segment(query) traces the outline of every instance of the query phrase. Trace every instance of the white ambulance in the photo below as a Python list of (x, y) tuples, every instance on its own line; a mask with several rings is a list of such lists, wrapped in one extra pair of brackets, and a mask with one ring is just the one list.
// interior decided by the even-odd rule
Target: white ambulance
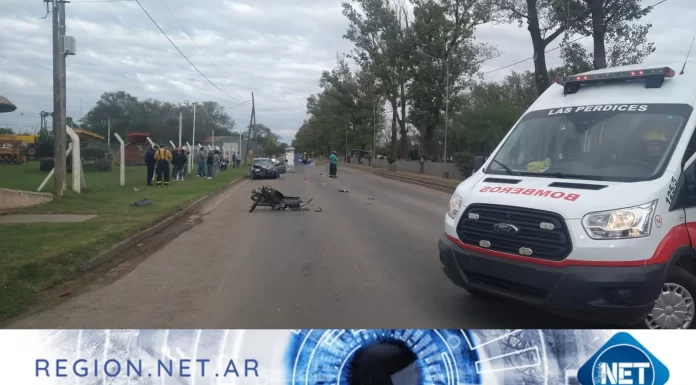
[(647, 68), (636, 66), (618, 67), (560, 78), (536, 100), (488, 158), (476, 157), (474, 174), (459, 185), (451, 198), (445, 220), (445, 233), (439, 240), (441, 265), (449, 279), (475, 296), (489, 298), (502, 297), (541, 307), (564, 316), (601, 323), (669, 329), (694, 327), (694, 297), (696, 293), (696, 262), (694, 251), (696, 243), (696, 114), (692, 114), (696, 98), (696, 69), (695, 65), (677, 74), (673, 69), (681, 66)]

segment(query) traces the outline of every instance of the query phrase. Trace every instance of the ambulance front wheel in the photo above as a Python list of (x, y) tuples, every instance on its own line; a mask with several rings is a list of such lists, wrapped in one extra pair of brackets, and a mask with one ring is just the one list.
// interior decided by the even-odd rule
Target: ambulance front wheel
[(640, 327), (652, 329), (689, 329), (696, 328), (694, 317), (696, 313), (695, 308), (694, 299), (696, 295), (696, 277), (688, 271), (675, 265), (671, 270), (665, 282), (652, 310)]

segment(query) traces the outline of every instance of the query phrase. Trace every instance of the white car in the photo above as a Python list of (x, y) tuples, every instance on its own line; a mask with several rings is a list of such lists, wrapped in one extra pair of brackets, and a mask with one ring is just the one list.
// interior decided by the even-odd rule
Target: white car
[(441, 265), (449, 279), (477, 297), (502, 297), (545, 308), (561, 315), (603, 323), (670, 329), (694, 327), (694, 297), (696, 293), (696, 260), (693, 255), (696, 235), (696, 116), (693, 112), (696, 101), (696, 68), (687, 68), (684, 74), (676, 74), (677, 65), (645, 68), (640, 66), (615, 67), (561, 78), (538, 98), (501, 142), (488, 159), (476, 157), (474, 174), (459, 185), (451, 199), (444, 223), (444, 234), (439, 241)]

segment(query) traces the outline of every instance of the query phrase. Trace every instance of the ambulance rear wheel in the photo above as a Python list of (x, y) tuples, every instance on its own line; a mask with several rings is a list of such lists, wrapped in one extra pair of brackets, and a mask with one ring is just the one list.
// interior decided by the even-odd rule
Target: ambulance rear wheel
[(644, 327), (651, 329), (691, 329), (696, 328), (696, 323), (693, 321), (696, 313), (696, 307), (694, 300), (696, 293), (696, 277), (686, 270), (675, 265), (672, 269), (665, 283), (663, 284), (662, 289), (653, 309), (644, 321)]

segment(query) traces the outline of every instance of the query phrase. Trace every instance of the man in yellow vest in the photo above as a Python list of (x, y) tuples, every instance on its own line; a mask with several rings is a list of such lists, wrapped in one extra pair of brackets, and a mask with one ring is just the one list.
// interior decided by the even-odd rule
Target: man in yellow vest
[(163, 182), (165, 187), (168, 187), (170, 182), (170, 172), (169, 165), (172, 160), (172, 156), (171, 152), (164, 147), (160, 147), (155, 154), (156, 169), (157, 183), (157, 187), (162, 186)]

